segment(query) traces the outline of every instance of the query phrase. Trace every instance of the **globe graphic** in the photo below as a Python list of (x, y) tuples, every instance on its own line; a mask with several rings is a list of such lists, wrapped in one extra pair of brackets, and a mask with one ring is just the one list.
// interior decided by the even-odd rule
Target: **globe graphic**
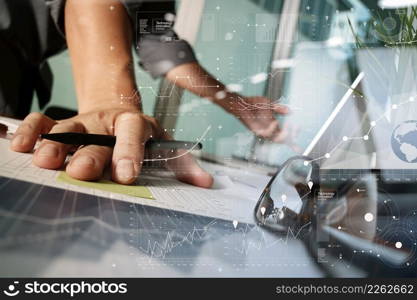
[(408, 163), (417, 163), (417, 120), (410, 120), (402, 123), (397, 126), (393, 132), (391, 138), (391, 143), (392, 149), (396, 156), (401, 160)]

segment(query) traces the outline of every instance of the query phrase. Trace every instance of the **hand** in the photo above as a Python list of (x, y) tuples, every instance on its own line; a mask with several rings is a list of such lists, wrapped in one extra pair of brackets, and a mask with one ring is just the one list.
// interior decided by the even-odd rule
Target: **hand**
[[(170, 139), (154, 118), (149, 117), (134, 109), (100, 109), (90, 111), (65, 120), (55, 121), (39, 113), (32, 113), (26, 117), (15, 133), (11, 145), (11, 149), (18, 152), (27, 152), (32, 151), (40, 134), (64, 132), (81, 132), (113, 135), (117, 136), (116, 144), (114, 148), (92, 145), (88, 145), (77, 149), (66, 167), (66, 171), (71, 177), (81, 180), (95, 180), (100, 178), (105, 167), (110, 163), (112, 170), (112, 179), (116, 182), (124, 184), (132, 184), (140, 173), (144, 156), (144, 145), (149, 138), (162, 139)], [(179, 180), (198, 186), (209, 188), (213, 182), (212, 177), (198, 166), (191, 155), (183, 150), (178, 150), (176, 156), (184, 154), (178, 158), (166, 161), (166, 167), (174, 172)], [(58, 169), (62, 167), (69, 151), (71, 151), (72, 146), (50, 141), (44, 139), (34, 153), (33, 163), (41, 168)]]
[(289, 109), (285, 106), (280, 104), (272, 103), (271, 100), (265, 97), (245, 97), (237, 96), (237, 99), (234, 99), (233, 106), (228, 110), (232, 113), (249, 129), (254, 132), (258, 136), (271, 140), (275, 142), (283, 142), (286, 137), (286, 133), (281, 129), (278, 121), (275, 117), (275, 114), (279, 114), (284, 115), (289, 113)]
[(235, 115), (241, 122), (257, 136), (270, 140), (277, 143), (285, 143), (296, 152), (301, 152), (302, 150), (294, 141), (294, 140), (298, 133), (298, 128), (286, 122), (282, 128), (281, 127), (279, 122), (275, 117), (276, 114), (285, 115), (291, 111), (286, 106), (278, 103), (274, 103), (269, 99), (265, 97), (243, 97), (238, 95), (234, 97), (233, 105), (227, 110)]

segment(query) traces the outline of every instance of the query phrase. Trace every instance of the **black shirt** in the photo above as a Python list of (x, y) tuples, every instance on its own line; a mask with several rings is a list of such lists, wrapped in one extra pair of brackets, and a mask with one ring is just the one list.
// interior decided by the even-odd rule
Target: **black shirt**
[[(0, 0), (0, 65), (5, 66), (4, 60), (9, 59), (10, 68), (17, 72), (16, 68), (20, 68), (22, 73), (16, 80), (22, 80), (26, 83), (19, 86), (26, 88), (36, 90), (41, 108), (49, 101), (52, 82), (52, 77), (47, 62), (48, 58), (66, 49), (66, 43), (64, 23), (65, 16), (64, 11), (66, 0)], [(173, 29), (175, 14), (175, 1), (141, 0), (119, 0), (125, 7), (132, 25), (134, 47), (139, 57), (140, 65), (154, 77), (161, 76), (165, 74), (171, 69), (179, 65), (195, 61), (196, 59), (191, 47), (186, 41), (179, 39)], [(13, 97), (13, 91), (2, 92), (2, 90), (9, 89), (17, 85), (4, 84), (8, 78), (6, 74), (0, 74), (0, 102), (10, 102)], [(10, 59), (12, 54), (17, 63), (11, 64)], [(0, 72), (11, 72), (3, 67)], [(30, 98), (30, 93), (25, 93), (25, 98)], [(19, 99), (14, 102), (30, 101)]]

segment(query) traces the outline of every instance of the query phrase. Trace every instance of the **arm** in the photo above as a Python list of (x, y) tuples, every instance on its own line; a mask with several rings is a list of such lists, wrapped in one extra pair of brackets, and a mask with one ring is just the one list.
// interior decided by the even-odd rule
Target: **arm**
[[(112, 178), (117, 182), (125, 184), (133, 183), (140, 172), (144, 155), (144, 144), (150, 137), (170, 139), (154, 119), (142, 114), (139, 94), (131, 94), (136, 89), (131, 56), (131, 25), (123, 5), (118, 0), (67, 0), (65, 11), (65, 23), (67, 39), (73, 70), (79, 109), (79, 116), (56, 122), (39, 113), (29, 114), (18, 129), (11, 144), (12, 150), (22, 152), (32, 151), (40, 133), (71, 132), (85, 132), (103, 134), (113, 134), (118, 137), (114, 149), (92, 145), (85, 146), (77, 150), (66, 168), (68, 175), (81, 180), (94, 180), (100, 178), (106, 165), (110, 164), (112, 169)], [(167, 166), (175, 172), (180, 180), (203, 187), (210, 187), (213, 179), (193, 161), (192, 157), (189, 153), (176, 160), (167, 161)], [(33, 159), (34, 164), (42, 168), (57, 169), (63, 166), (70, 147), (59, 143), (44, 140), (36, 150)]]
[(272, 103), (268, 98), (262, 97), (245, 97), (236, 93), (227, 91), (227, 89), (221, 82), (217, 80), (196, 62), (179, 65), (166, 73), (166, 78), (177, 85), (201, 97), (206, 98), (221, 107), (229, 113), (233, 114), (237, 118), (247, 127), (259, 136), (270, 139), (276, 142), (283, 142), (286, 137), (287, 133), (281, 130), (274, 114), (288, 114), (288, 108), (281, 105)]
[[(156, 34), (147, 34), (143, 35), (138, 43), (137, 51), (142, 65), (153, 77), (164, 76), (169, 80), (179, 86), (190, 91), (199, 96), (210, 100), (238, 118), (242, 123), (257, 135), (278, 142), (288, 141), (288, 130), (281, 130), (279, 124), (274, 115), (275, 113), (282, 114), (288, 113), (287, 107), (273, 103), (267, 97), (244, 97), (235, 93), (228, 92), (224, 85), (212, 76), (198, 64), (197, 60), (191, 47), (186, 41), (179, 39), (171, 27), (164, 32)], [(174, 11), (174, 6), (170, 8)]]
[(124, 8), (114, 0), (71, 0), (66, 3), (65, 14), (65, 27), (68, 47), (71, 59), (79, 110), (81, 114), (99, 108), (120, 108), (132, 110), (137, 112), (141, 112), (140, 95), (136, 93), (130, 101), (123, 101), (120, 95), (131, 95), (136, 86), (132, 64), (133, 60), (131, 52), (131, 28), (130, 21)]
[[(115, 134), (124, 139), (137, 139), (137, 143), (147, 137), (142, 135), (148, 130), (146, 122), (140, 123), (140, 95), (136, 94), (134, 100), (127, 102), (121, 100), (120, 95), (130, 93), (135, 87), (134, 73), (131, 66), (132, 58), (130, 50), (131, 44), (131, 36), (129, 20), (124, 9), (113, 0), (98, 0), (89, 1), (71, 0), (66, 3), (65, 14), (65, 27), (68, 47), (71, 59), (80, 116), (87, 116), (89, 120), (81, 121), (84, 125), (82, 130), (92, 131), (105, 134)], [(119, 145), (114, 148), (113, 158), (110, 150), (102, 147), (89, 146), (77, 151), (67, 169), (68, 173), (76, 178), (91, 180), (100, 177), (104, 167), (111, 159), (114, 179), (122, 183), (131, 183), (139, 172), (139, 163), (142, 157), (140, 144), (131, 143), (127, 146)], [(43, 167), (43, 162), (36, 157), (34, 162)], [(129, 150), (138, 155), (128, 155)], [(98, 169), (94, 172), (90, 171), (93, 167)], [(131, 130), (125, 131), (131, 126)], [(102, 121), (104, 126), (99, 125)], [(65, 128), (60, 130), (69, 131)]]

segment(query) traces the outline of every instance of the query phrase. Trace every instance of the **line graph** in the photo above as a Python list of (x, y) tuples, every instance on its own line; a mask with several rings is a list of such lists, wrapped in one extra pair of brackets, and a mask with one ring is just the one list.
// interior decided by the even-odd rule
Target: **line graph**
[[(139, 243), (135, 243), (132, 237), (136, 228), (131, 226), (125, 229), (115, 225), (109, 224), (100, 219), (93, 216), (84, 216), (53, 219), (48, 219), (29, 215), (21, 214), (0, 209), (0, 217), (13, 218), (19, 221), (40, 225), (46, 225), (52, 229), (43, 232), (22, 234), (9, 236), (0, 240), (0, 246), (14, 246), (36, 242), (37, 243), (50, 241), (65, 237), (69, 237), (82, 234), (83, 238), (89, 238), (90, 241), (97, 242), (101, 245), (104, 243), (97, 235), (91, 232), (81, 229), (80, 223), (92, 223), (99, 226), (100, 229), (104, 229), (119, 236), (120, 234), (124, 234), (129, 237), (129, 243), (142, 251), (148, 255), (150, 260), (154, 258), (164, 258), (176, 248), (179, 248), (186, 244), (192, 245), (194, 243), (203, 240), (211, 229), (218, 221), (214, 219), (207, 224), (198, 229), (195, 225), (190, 231), (180, 234), (184, 230), (174, 229), (167, 232), (164, 238), (161, 238), (157, 231), (152, 235), (152, 230), (145, 229), (144, 237), (151, 232), (145, 246), (140, 246)], [(55, 228), (64, 225), (72, 225), (68, 228), (58, 229)], [(138, 215), (139, 213), (135, 208)]]
[(209, 125), (203, 133), (197, 140), (190, 149), (187, 150), (182, 153), (171, 157), (161, 158), (155, 158), (145, 159), (142, 161), (146, 162), (150, 162), (165, 161), (165, 162), (169, 160), (177, 159), (186, 155), (192, 152), (205, 137), (210, 130), (211, 129), (211, 125)]
[(242, 111), (261, 110), (270, 110), (276, 108), (280, 106), (285, 107), (287, 107), (281, 104), (280, 104), (284, 98), (282, 97), (278, 100), (267, 103), (256, 103), (252, 104), (245, 101), (242, 97), (238, 96), (238, 104), (242, 107), (237, 109), (238, 110)]
[[(287, 245), (290, 240), (299, 238), (301, 234), (304, 230), (310, 226), (310, 223), (306, 223), (298, 229), (294, 230), (293, 228), (289, 227), (286, 233), (283, 233), (272, 238), (267, 236), (267, 234), (262, 227), (245, 224), (245, 226), (236, 229), (239, 236), (240, 242), (232, 245), (231, 247), (227, 247), (226, 249), (231, 250), (240, 254), (247, 256), (251, 250), (259, 251), (271, 248), (280, 244), (283, 245)], [(250, 235), (254, 235), (255, 237), (250, 237)]]
[[(37, 197), (37, 208), (23, 213), (0, 208), (0, 220), (7, 220), (6, 226), (9, 221), (17, 223), (17, 229), (13, 235), (1, 235), (0, 248), (2, 252), (18, 251), (29, 248), (39, 250), (45, 255), (52, 253), (58, 253), (64, 257), (71, 251), (61, 253), (59, 249), (77, 249), (86, 247), (99, 254), (117, 250), (107, 258), (115, 265), (123, 265), (118, 260), (120, 255), (136, 260), (131, 268), (162, 268), (167, 266), (184, 269), (201, 264), (200, 268), (207, 270), (229, 266), (234, 270), (240, 268), (243, 263), (248, 262), (247, 258), (252, 251), (259, 251), (286, 248), (290, 240), (299, 238), (303, 229), (295, 230), (289, 229), (285, 236), (270, 236), (260, 227), (244, 223), (235, 223), (215, 218), (201, 218), (194, 215), (180, 215), (176, 212), (168, 211), (155, 211), (150, 208), (130, 204), (124, 209), (114, 206), (118, 203), (107, 203), (100, 201), (97, 213), (91, 210), (91, 205), (85, 204), (89, 199), (83, 199), (83, 205), (78, 198), (69, 197), (66, 203), (57, 203), (55, 210), (48, 213), (52, 218), (44, 217), (41, 207), (42, 197)], [(258, 264), (271, 264), (271, 261), (266, 262), (267, 257), (250, 258), (250, 262)], [(75, 198), (85, 210), (79, 210), (75, 206)], [(279, 260), (277, 265), (285, 263), (292, 263), (286, 260)], [(92, 205), (97, 199), (91, 197)], [(81, 256), (81, 265), (84, 257)], [(47, 202), (43, 205), (51, 204)]]
[(166, 237), (160, 241), (154, 240), (149, 239), (145, 247), (138, 246), (140, 250), (149, 255), (149, 259), (156, 258), (165, 258), (167, 254), (171, 253), (174, 249), (182, 246), (186, 244), (192, 245), (194, 243), (202, 240), (205, 238), (211, 227), (213, 227), (217, 222), (215, 219), (202, 228), (195, 228), (194, 226), (192, 230), (184, 234), (180, 239), (175, 237), (179, 235), (174, 231), (170, 231), (166, 233)]
[(354, 91), (364, 77), (365, 73), (361, 72), (352, 84), (348, 90), (339, 102), (329, 117), (320, 129), (318, 133), (315, 136), (312, 141), (309, 145), (305, 150), (303, 155), (306, 156), (310, 155), (310, 154), (312, 150), (317, 144), (323, 135), (330, 126), (336, 117), (347, 102)]
[[(330, 115), (303, 153), (304, 156), (309, 156), (314, 148), (318, 143), (321, 138), (331, 125), (344, 106), (348, 101), (365, 76), (365, 72), (361, 72), (349, 88)], [(369, 128), (365, 134), (360, 136), (343, 136), (341, 140), (330, 150), (325, 153), (325, 154), (305, 162), (307, 164), (312, 162), (330, 158), (335, 151), (338, 150), (341, 145), (349, 141), (356, 140), (362, 140), (366, 141), (369, 140), (371, 133), (382, 119), (393, 110), (396, 110), (405, 105), (415, 102), (415, 97), (412, 96), (407, 100), (397, 104), (393, 104), (389, 109), (384, 111), (381, 115), (370, 122)], [(362, 95), (360, 95), (361, 99), (366, 100)]]
[(311, 162), (312, 162), (328, 158), (338, 149), (341, 145), (350, 140), (362, 140), (367, 141), (370, 137), (372, 132), (381, 120), (388, 114), (393, 110), (395, 110), (405, 105), (416, 102), (414, 97), (410, 97), (408, 100), (397, 104), (393, 104), (389, 110), (387, 110), (377, 118), (373, 121), (370, 122), (369, 128), (365, 135), (361, 136), (355, 136), (347, 137), (349, 136), (344, 136), (341, 141), (328, 152), (325, 154), (310, 161)]

